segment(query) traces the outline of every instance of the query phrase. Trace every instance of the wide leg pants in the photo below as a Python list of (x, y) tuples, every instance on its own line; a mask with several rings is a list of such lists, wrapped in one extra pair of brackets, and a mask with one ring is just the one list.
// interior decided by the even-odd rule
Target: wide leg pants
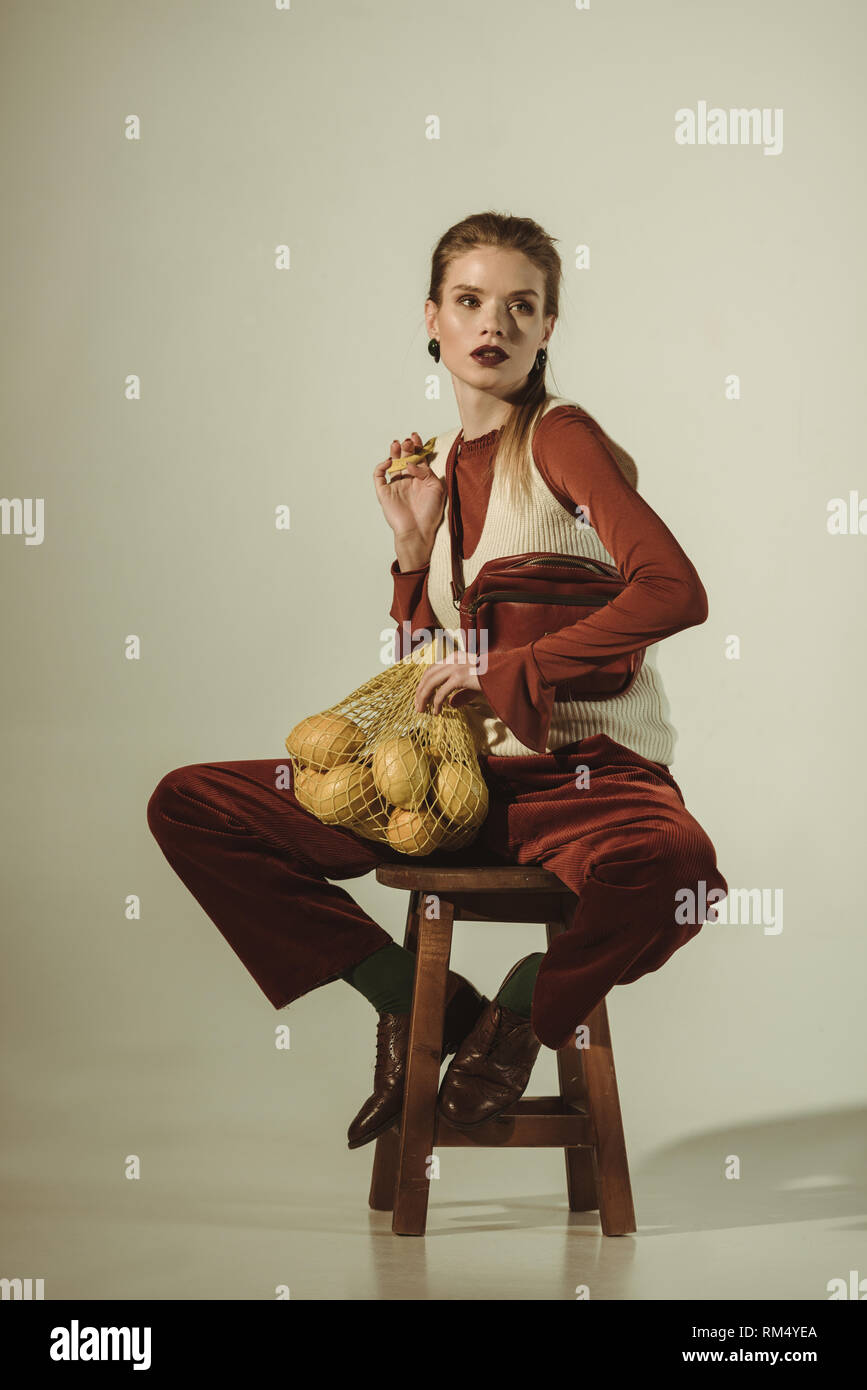
[(531, 1026), (544, 1046), (561, 1048), (613, 985), (629, 983), (654, 970), (700, 931), (705, 914), (686, 922), (676, 894), (689, 889), (702, 904), (713, 889), (728, 893), (710, 838), (689, 812), (670, 770), (597, 733), (552, 754), (479, 759), (490, 794), (489, 814), (476, 841), (459, 852), (439, 851), (418, 861), (342, 827), (326, 826), (299, 805), (285, 781), (286, 758), (192, 764), (169, 771), (155, 787), (147, 806), (147, 822), (166, 858), (276, 1009), (337, 978), (392, 939), (335, 881), (363, 876), (383, 862), (446, 864), (541, 864), (580, 896), (571, 928), (555, 939), (540, 966), (533, 999)]

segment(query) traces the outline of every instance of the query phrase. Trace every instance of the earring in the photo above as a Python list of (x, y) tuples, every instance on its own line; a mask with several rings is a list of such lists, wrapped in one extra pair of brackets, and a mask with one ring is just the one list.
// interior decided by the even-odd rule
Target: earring
[(530, 375), (538, 374), (543, 371), (547, 361), (547, 351), (542, 347), (537, 353), (533, 368), (532, 367)]
[(437, 363), (440, 361), (440, 347), (439, 343), (435, 338), (430, 338), (428, 345), (428, 351)]

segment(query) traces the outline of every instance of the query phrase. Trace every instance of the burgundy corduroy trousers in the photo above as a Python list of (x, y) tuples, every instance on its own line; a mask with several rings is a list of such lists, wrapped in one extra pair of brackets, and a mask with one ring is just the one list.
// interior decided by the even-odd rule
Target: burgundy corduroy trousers
[[(703, 903), (712, 890), (728, 891), (710, 838), (687, 810), (677, 783), (666, 766), (650, 761), (599, 733), (552, 754), (479, 759), (491, 798), (488, 816), (475, 843), (458, 852), (441, 851), (418, 860), (340, 827), (326, 826), (299, 805), (290, 789), (279, 786), (287, 758), (194, 764), (173, 769), (158, 782), (147, 805), (148, 824), (168, 861), (276, 1009), (337, 978), (393, 939), (342, 888), (329, 881), (364, 876), (382, 862), (445, 864), (541, 864), (580, 896), (572, 925), (548, 949), (536, 980), (531, 1022), (537, 1037), (546, 1047), (561, 1048), (614, 984), (629, 983), (656, 969), (700, 930), (703, 920), (680, 922), (675, 893), (687, 888)], [(488, 995), (498, 982), (475, 982)], [(585, 767), (586, 787), (575, 775)]]

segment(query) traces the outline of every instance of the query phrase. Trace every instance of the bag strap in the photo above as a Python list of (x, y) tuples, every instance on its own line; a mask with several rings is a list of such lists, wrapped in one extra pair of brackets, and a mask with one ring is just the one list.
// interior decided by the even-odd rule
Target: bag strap
[[(449, 525), (452, 579), (451, 585), (454, 607), (459, 610), (462, 595), (465, 591), (461, 556), (463, 536), (457, 492), (454, 480), (454, 464), (458, 456), (463, 435), (463, 427), (457, 430), (449, 448), (449, 456), (456, 438), (459, 443), (452, 462), (447, 458), (445, 470), (445, 479), (449, 510)], [(563, 397), (553, 396), (546, 402), (542, 415), (562, 404), (578, 404)], [(461, 544), (459, 549), (456, 540), (454, 522), (460, 535)]]
[[(454, 608), (459, 609), (462, 596), (464, 592), (464, 584), (461, 554), (463, 535), (459, 503), (455, 481), (455, 464), (460, 450), (461, 430), (458, 435), (458, 449), (446, 461), (445, 475), (449, 514), (449, 533), (452, 577), (451, 586)], [(459, 532), (461, 544), (459, 548), (456, 531)]]

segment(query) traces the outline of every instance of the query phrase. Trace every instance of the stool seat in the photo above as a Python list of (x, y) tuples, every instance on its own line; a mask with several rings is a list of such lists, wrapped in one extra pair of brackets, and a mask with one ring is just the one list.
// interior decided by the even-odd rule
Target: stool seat
[(465, 1131), (450, 1124), (437, 1111), (446, 992), (454, 921), (544, 923), (549, 944), (572, 924), (579, 897), (554, 874), (538, 865), (431, 865), (410, 862), (378, 865), (375, 878), (384, 885), (410, 891), (403, 946), (417, 955), (402, 1110), (394, 1125), (377, 1138), (368, 1206), (393, 1212), (392, 1232), (403, 1235), (425, 1235), (431, 1176), (437, 1176), (436, 1147), (560, 1147), (564, 1150), (570, 1211), (598, 1211), (604, 1236), (634, 1233), (636, 1226), (605, 998), (596, 1005), (568, 1045), (556, 1052), (560, 1095), (523, 1097), (499, 1115)]
[(458, 866), (428, 867), (410, 864), (389, 864), (377, 866), (376, 881), (394, 888), (431, 890), (453, 888), (458, 891), (569, 891), (556, 875), (540, 866)]

